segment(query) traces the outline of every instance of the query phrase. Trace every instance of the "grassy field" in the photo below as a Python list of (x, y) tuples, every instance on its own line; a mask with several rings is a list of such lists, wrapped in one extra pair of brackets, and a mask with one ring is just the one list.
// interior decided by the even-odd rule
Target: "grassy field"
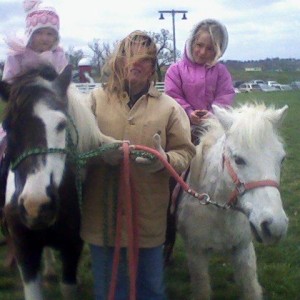
[[(264, 290), (264, 300), (300, 300), (300, 294), (300, 209), (300, 157), (299, 153), (300, 145), (300, 91), (290, 91), (288, 92), (260, 93), (237, 94), (236, 104), (248, 101), (263, 101), (267, 104), (272, 104), (279, 108), (286, 104), (290, 107), (281, 131), (286, 144), (287, 158), (282, 172), (281, 191), (285, 209), (289, 217), (289, 229), (286, 238), (279, 244), (275, 246), (263, 246), (255, 243), (257, 255), (259, 280)], [(191, 300), (190, 283), (182, 241), (179, 237), (176, 243), (174, 264), (167, 269), (166, 275), (169, 299), (176, 300)], [(238, 292), (233, 281), (232, 270), (226, 259), (219, 257), (214, 257), (211, 266), (212, 281), (214, 293), (213, 300), (238, 300)], [(6, 252), (5, 247), (0, 247), (0, 300), (12, 299), (17, 300), (22, 299), (22, 287), (17, 269), (7, 270), (1, 266)], [(86, 300), (92, 299), (92, 279), (90, 271), (90, 261), (86, 247), (81, 263), (79, 275), (81, 282), (81, 299)], [(46, 299), (61, 300), (57, 283), (44, 283)], [(59, 274), (59, 265), (57, 267)]]
[(299, 71), (291, 72), (281, 71), (283, 72), (265, 71), (259, 71), (246, 72), (242, 69), (241, 71), (233, 69), (229, 69), (232, 76), (233, 80), (249, 81), (254, 79), (258, 79), (267, 81), (270, 80), (274, 80), (282, 84), (288, 84), (292, 82), (293, 81), (299, 81), (300, 79), (300, 73)]

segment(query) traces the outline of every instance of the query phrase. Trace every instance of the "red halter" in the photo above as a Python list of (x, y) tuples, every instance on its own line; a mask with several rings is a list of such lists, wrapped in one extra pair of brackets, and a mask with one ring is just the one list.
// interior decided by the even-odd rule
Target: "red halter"
[(235, 188), (231, 194), (228, 204), (229, 206), (233, 206), (236, 202), (239, 196), (243, 195), (246, 191), (256, 188), (260, 187), (271, 186), (276, 188), (279, 189), (279, 185), (276, 181), (272, 180), (266, 180), (254, 181), (246, 183), (241, 182), (238, 177), (236, 173), (232, 167), (228, 158), (223, 154), (223, 163), (226, 167), (228, 172), (232, 179), (235, 184)]

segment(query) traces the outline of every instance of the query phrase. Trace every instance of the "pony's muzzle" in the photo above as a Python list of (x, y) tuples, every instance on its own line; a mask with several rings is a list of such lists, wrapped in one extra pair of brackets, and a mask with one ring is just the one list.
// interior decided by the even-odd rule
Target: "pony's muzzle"
[(19, 202), (20, 206), (21, 219), (26, 226), (30, 228), (37, 228), (39, 229), (48, 227), (54, 223), (56, 218), (57, 212), (57, 207), (55, 199), (46, 196), (38, 199), (34, 198), (26, 199), (21, 197)]

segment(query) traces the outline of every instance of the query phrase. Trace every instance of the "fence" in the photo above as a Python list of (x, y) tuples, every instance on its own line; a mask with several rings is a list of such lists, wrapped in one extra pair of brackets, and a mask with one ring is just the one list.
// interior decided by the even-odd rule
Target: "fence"
[(98, 83), (76, 83), (75, 86), (83, 93), (89, 93), (91, 91), (95, 88), (99, 87), (102, 84)]
[(155, 85), (158, 90), (158, 91), (163, 92), (164, 92), (164, 82), (156, 82), (156, 84)]
[[(95, 88), (100, 86), (102, 84), (100, 83), (76, 83), (75, 86), (83, 93), (88, 93)], [(156, 87), (160, 92), (164, 92), (164, 82), (156, 82)]]

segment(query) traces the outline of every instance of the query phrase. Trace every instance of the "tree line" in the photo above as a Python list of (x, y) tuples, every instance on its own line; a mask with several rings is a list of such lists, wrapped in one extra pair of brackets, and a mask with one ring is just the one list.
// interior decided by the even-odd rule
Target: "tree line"
[[(101, 39), (94, 39), (92, 42), (88, 43), (88, 47), (91, 51), (91, 55), (88, 55), (81, 50), (75, 50), (74, 46), (69, 47), (66, 52), (70, 62), (73, 66), (75, 71), (78, 67), (78, 62), (83, 58), (87, 56), (91, 56), (91, 60), (94, 77), (100, 78), (104, 66), (107, 59), (111, 54), (118, 41), (113, 42), (113, 44), (105, 42), (101, 42)], [(300, 59), (293, 59), (267, 58), (263, 60), (252, 60), (246, 61), (230, 60), (222, 61), (230, 70), (245, 70), (245, 68), (260, 68), (264, 71), (300, 71)], [(157, 81), (164, 81), (164, 74), (169, 65), (173, 62), (173, 36), (167, 29), (161, 29), (160, 33), (151, 32), (147, 32), (154, 40), (158, 48), (158, 59), (156, 68), (157, 72)], [(182, 54), (177, 48), (176, 51), (176, 57), (180, 58)], [(0, 71), (3, 70), (4, 61), (0, 61)]]
[[(146, 33), (151, 36), (155, 42), (158, 48), (158, 59), (156, 68), (157, 72), (157, 80), (162, 82), (165, 68), (170, 65), (173, 61), (173, 48), (172, 44), (173, 38), (169, 31), (164, 29), (161, 29), (160, 33), (150, 32)], [(112, 45), (106, 42), (103, 42), (99, 39), (94, 39), (88, 46), (92, 53), (92, 65), (95, 76), (100, 77), (104, 66), (107, 59), (111, 54), (118, 41), (115, 41)], [(80, 60), (85, 57), (85, 53), (81, 50), (75, 50), (72, 45), (66, 52), (68, 56), (70, 62), (73, 66), (76, 69)], [(180, 57), (182, 53), (178, 50), (176, 50), (176, 56)]]

